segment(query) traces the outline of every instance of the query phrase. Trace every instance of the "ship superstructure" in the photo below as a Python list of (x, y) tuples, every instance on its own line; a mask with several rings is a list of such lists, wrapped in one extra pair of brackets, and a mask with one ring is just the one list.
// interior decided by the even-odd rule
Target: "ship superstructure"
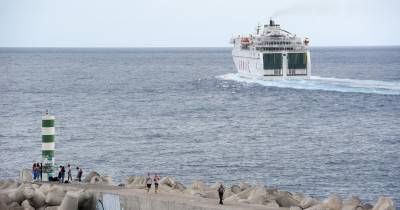
[(310, 54), (308, 48), (309, 39), (305, 38), (304, 40), (291, 33), (280, 28), (280, 25), (276, 24), (273, 20), (262, 28), (258, 26), (255, 33), (248, 36), (238, 36), (231, 39), (231, 42), (234, 46), (232, 52), (233, 60), (240, 76), (249, 77), (254, 77), (266, 79), (306, 79), (310, 77), (311, 73), (311, 67)]

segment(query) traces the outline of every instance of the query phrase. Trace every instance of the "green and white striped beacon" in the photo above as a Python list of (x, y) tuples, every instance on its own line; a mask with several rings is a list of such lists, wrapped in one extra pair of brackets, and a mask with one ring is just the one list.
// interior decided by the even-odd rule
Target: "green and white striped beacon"
[(53, 169), (55, 162), (54, 154), (55, 152), (55, 126), (54, 128), (55, 121), (55, 117), (50, 115), (49, 116), (48, 110), (46, 110), (46, 114), (42, 118), (42, 131), (41, 129), (42, 135), (42, 160), (43, 164), (42, 173), (43, 171), (42, 177), (43, 181), (49, 181), (49, 177), (53, 177), (53, 173), (54, 173)]

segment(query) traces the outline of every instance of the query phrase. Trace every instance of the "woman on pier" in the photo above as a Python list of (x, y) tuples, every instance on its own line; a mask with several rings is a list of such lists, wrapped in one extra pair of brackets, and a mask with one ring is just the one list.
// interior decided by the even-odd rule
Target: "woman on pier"
[(153, 182), (154, 180), (155, 189), (155, 193), (158, 193), (158, 189), (160, 178), (157, 174), (155, 174), (154, 178)]

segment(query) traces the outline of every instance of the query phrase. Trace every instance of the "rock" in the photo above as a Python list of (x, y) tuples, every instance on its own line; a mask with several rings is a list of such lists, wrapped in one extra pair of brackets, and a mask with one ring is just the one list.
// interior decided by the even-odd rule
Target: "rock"
[(174, 187), (176, 183), (175, 184), (175, 180), (168, 176), (165, 177), (160, 180), (160, 184), (163, 185), (165, 185), (170, 187)]
[(224, 193), (224, 198), (226, 198), (232, 196), (234, 193), (228, 189), (228, 191), (227, 189)]
[(205, 196), (205, 192), (204, 191), (200, 191), (191, 189), (188, 189), (184, 191), (184, 193), (195, 196), (203, 197)]
[(256, 186), (250, 193), (248, 197), (249, 202), (252, 204), (263, 204), (267, 201), (266, 192), (265, 188), (263, 186), (259, 185), (260, 186)]
[(392, 199), (388, 197), (380, 197), (377, 202), (372, 209), (373, 210), (395, 210), (395, 208), (394, 203)]
[(80, 192), (67, 192), (59, 208), (59, 210), (76, 210), (78, 209), (79, 193)]
[(205, 189), (203, 182), (202, 182), (198, 180), (197, 180), (193, 182), (191, 186), (192, 191), (193, 190), (200, 191), (204, 191)]
[(270, 201), (264, 205), (266, 205), (266, 207), (276, 208), (279, 208), (280, 207), (278, 203), (276, 201), (272, 200), (273, 201)]
[(10, 200), (7, 194), (4, 194), (0, 193), (0, 203), (2, 203), (6, 205), (8, 205), (10, 202)]
[(247, 183), (243, 182), (241, 182), (240, 181), (239, 186), (242, 192), (243, 191), (247, 189), (252, 187), (251, 186), (251, 185)]
[(282, 192), (280, 193), (277, 189), (273, 188), (267, 188), (266, 186), (265, 190), (266, 189), (267, 196), (267, 200), (274, 200), (280, 196), (281, 196)]
[(299, 205), (301, 208), (305, 209), (311, 207), (320, 203), (316, 198), (310, 197), (304, 197), (306, 198), (302, 199)]
[[(362, 207), (364, 210), (370, 210), (374, 207), (372, 205), (367, 203), (368, 204), (363, 204)], [(357, 210), (358, 210), (358, 209), (357, 208)]]
[(341, 210), (343, 205), (342, 202), (342, 200), (340, 196), (335, 194), (330, 196), (323, 202), (325, 208), (333, 210)]
[(20, 173), (20, 178), (19, 182), (21, 183), (26, 182), (32, 182), (33, 180), (32, 176), (32, 172), (31, 169), (22, 169)]
[(19, 207), (20, 205), (20, 204), (16, 202), (12, 202), (9, 206), (10, 207)]
[(227, 202), (238, 202), (240, 200), (246, 200), (248, 199), (243, 199), (239, 198), (239, 196), (235, 194), (231, 195), (233, 196), (230, 196), (225, 199), (223, 199)]
[(24, 200), (21, 204), (22, 208), (23, 206), (25, 210), (35, 210), (30, 204), (28, 200)]
[(129, 177), (125, 177), (123, 181), (123, 183), (125, 186), (131, 184), (134, 180), (134, 176), (127, 176)]
[(291, 206), (289, 210), (301, 210), (303, 209), (297, 206)]
[(3, 180), (5, 181), (0, 181), (0, 190), (4, 190), (2, 191), (9, 189), (13, 189), (18, 187), (18, 183), (14, 182), (16, 181), (10, 180)]
[(85, 191), (81, 191), (79, 192), (78, 203), (78, 209), (80, 210), (95, 209), (96, 207), (96, 197), (93, 193)]
[(19, 207), (10, 207), (9, 210), (25, 210), (25, 208), (21, 206), (17, 206)]
[(213, 189), (211, 190), (203, 193), (205, 194), (201, 195), (203, 196), (201, 197), (214, 199), (219, 199), (219, 196), (217, 191)]
[(354, 196), (350, 198), (350, 199), (343, 202), (343, 205), (361, 205), (362, 203), (361, 199), (358, 197)]
[(113, 185), (112, 178), (109, 176), (101, 176), (93, 175), (89, 183), (94, 184), (100, 184)]
[(132, 176), (125, 179), (125, 183), (127, 186), (128, 187), (145, 188), (146, 186), (146, 177), (142, 176), (136, 176), (132, 177)]
[(25, 198), (23, 192), (23, 188), (24, 188), (22, 184), (21, 186), (14, 190), (8, 194), (9, 200), (10, 202), (14, 202), (21, 203), (24, 199), (25, 201)]
[(247, 199), (252, 191), (254, 189), (250, 188), (246, 189), (246, 190), (236, 194), (234, 194), (231, 192), (230, 191), (230, 195), (225, 195), (224, 193), (224, 197), (226, 197), (225, 201), (230, 202), (237, 202), (246, 203), (250, 203), (249, 199), (248, 201)]
[(133, 182), (135, 178), (135, 176), (127, 176), (129, 177), (125, 177), (124, 182), (125, 185), (129, 185), (129, 184), (133, 183)]
[(231, 189), (232, 192), (236, 194), (240, 192), (241, 192), (241, 190), (239, 186), (240, 185), (232, 185), (230, 189)]
[(89, 182), (89, 183), (94, 184), (101, 182), (101, 177), (99, 176), (93, 176), (93, 178), (92, 176)]
[(23, 189), (23, 194), (25, 198), (26, 199), (30, 199), (32, 198), (35, 191), (33, 187), (30, 185), (25, 185)]
[(83, 179), (83, 182), (88, 183), (90, 183), (93, 177), (96, 176), (100, 177), (100, 174), (96, 173), (98, 172), (92, 171)]
[(58, 210), (59, 208), (59, 206), (48, 206), (44, 209), (47, 210)]
[(182, 183), (175, 181), (175, 186), (174, 184), (173, 189), (177, 190), (182, 191), (186, 190), (186, 188)]
[(35, 191), (31, 199), (29, 200), (33, 207), (37, 209), (43, 206), (44, 205), (45, 205), (46, 196), (43, 192), (39, 190), (35, 190)]
[(291, 193), (291, 197), (299, 202), (300, 202), (306, 197), (301, 193), (293, 192), (295, 193)]
[(253, 189), (251, 188), (249, 188), (237, 194), (236, 195), (241, 199), (247, 199), (249, 197), (250, 193)]
[(102, 176), (101, 179), (102, 183), (109, 185), (113, 185), (113, 181), (111, 176)]
[(276, 200), (276, 201), (279, 205), (281, 207), (286, 207), (299, 206), (300, 204), (300, 202), (296, 200), (289, 196), (283, 196), (285, 195), (278, 197)]
[(221, 184), (224, 184), (221, 182), (217, 182), (213, 184), (208, 188), (216, 190), (217, 189), (218, 189)]
[(342, 200), (339, 195), (334, 195), (336, 194), (332, 195), (331, 195), (321, 203), (310, 207), (305, 210), (322, 210), (320, 209), (329, 210), (341, 210), (343, 206)]
[(0, 201), (0, 210), (6, 210), (10, 209), (7, 207), (7, 203), (6, 203), (1, 200)]
[(63, 200), (65, 193), (61, 188), (57, 187), (53, 187), (48, 193), (46, 196), (45, 202), (50, 206), (59, 206)]
[(39, 188), (40, 191), (46, 195), (47, 195), (47, 194), (50, 190), (51, 189), (51, 185), (47, 184), (42, 184)]
[(362, 201), (357, 197), (353, 197), (348, 200), (344, 201), (343, 204), (342, 210), (357, 210), (357, 208), (362, 209), (363, 209), (362, 205)]
[(161, 192), (169, 192), (173, 191), (173, 188), (170, 187), (166, 185), (159, 185), (158, 191)]
[(40, 185), (36, 184), (32, 184), (32, 188), (36, 189), (35, 190), (40, 188)]

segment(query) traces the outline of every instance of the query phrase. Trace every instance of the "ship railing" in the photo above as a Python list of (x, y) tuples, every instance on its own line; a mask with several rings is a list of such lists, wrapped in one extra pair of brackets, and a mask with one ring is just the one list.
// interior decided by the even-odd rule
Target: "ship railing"
[(276, 47), (266, 46), (256, 46), (256, 50), (263, 51), (293, 51), (306, 50), (306, 47), (292, 47), (284, 46), (286, 47), (280, 46)]
[(256, 43), (252, 46), (257, 47), (286, 47), (297, 48), (295, 49), (300, 48), (306, 48), (306, 46), (305, 45), (291, 44), (287, 45), (281, 44), (260, 44)]

